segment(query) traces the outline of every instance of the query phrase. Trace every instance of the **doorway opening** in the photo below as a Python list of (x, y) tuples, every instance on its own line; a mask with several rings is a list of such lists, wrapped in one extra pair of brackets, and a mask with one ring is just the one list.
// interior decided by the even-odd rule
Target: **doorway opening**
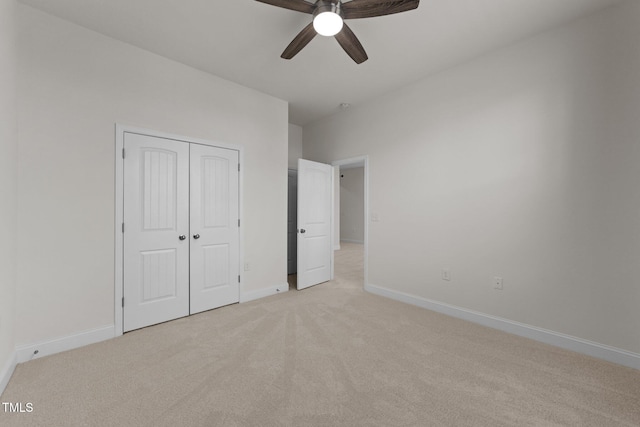
[(336, 269), (335, 274), (336, 280), (348, 286), (356, 286), (362, 289), (368, 282), (368, 266), (369, 190), (369, 183), (368, 156), (363, 156), (332, 162), (333, 166), (338, 168), (339, 183), (336, 187), (335, 205), (339, 206), (334, 214), (336, 218), (334, 222), (335, 256)]
[[(331, 270), (331, 278), (351, 287), (356, 286), (362, 290), (368, 282), (368, 253), (369, 183), (368, 155), (332, 162), (334, 170), (333, 189), (332, 239), (333, 243)], [(298, 244), (298, 170), (288, 169), (288, 219), (287, 242), (288, 252), (287, 279), (290, 290), (298, 290), (298, 274), (297, 270)], [(343, 191), (341, 187), (341, 175), (345, 175), (348, 181)], [(344, 216), (344, 235), (341, 231), (341, 216)], [(340, 210), (342, 196), (344, 208)]]
[(297, 290), (297, 197), (298, 175), (297, 170), (293, 169), (288, 169), (288, 192), (287, 237), (287, 281), (289, 286), (289, 290)]

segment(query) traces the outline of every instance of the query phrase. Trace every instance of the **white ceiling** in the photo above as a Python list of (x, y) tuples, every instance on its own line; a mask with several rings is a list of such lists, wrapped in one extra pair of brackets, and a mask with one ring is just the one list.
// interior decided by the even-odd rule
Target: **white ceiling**
[(422, 0), (417, 10), (389, 16), (348, 21), (349, 26), (359, 38), (369, 56), (369, 61), (357, 66), (333, 39), (318, 36), (291, 61), (281, 59), (280, 54), (298, 32), (310, 22), (312, 16), (248, 0), (20, 0), (24, 3), (101, 33), (223, 78), (280, 98), (290, 102), (290, 123), (303, 125), (338, 112), (340, 102), (355, 105), (413, 82), (425, 76), (615, 3), (620, 0)]

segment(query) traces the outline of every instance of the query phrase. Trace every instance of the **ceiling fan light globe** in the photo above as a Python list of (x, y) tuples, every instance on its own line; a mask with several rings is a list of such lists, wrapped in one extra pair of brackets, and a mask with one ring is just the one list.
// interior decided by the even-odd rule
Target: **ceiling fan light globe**
[(333, 36), (337, 34), (342, 30), (343, 24), (343, 20), (339, 14), (330, 11), (326, 11), (318, 14), (314, 17), (313, 24), (315, 31), (319, 34), (323, 36)]

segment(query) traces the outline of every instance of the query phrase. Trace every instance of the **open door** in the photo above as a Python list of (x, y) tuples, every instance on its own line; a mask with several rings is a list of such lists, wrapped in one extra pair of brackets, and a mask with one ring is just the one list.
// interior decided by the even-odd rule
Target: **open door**
[(299, 159), (298, 164), (298, 208), (297, 241), (297, 289), (299, 290), (331, 280), (333, 255), (332, 244), (332, 205), (333, 183), (333, 167), (325, 164)]

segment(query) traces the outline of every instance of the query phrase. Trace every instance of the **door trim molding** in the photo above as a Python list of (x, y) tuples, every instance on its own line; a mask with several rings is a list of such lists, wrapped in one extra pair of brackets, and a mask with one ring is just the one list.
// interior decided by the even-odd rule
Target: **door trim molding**
[(364, 249), (364, 280), (363, 289), (369, 283), (368, 279), (369, 275), (368, 274), (369, 270), (368, 266), (369, 242), (369, 222), (370, 218), (369, 203), (369, 156), (367, 155), (360, 156), (334, 161), (330, 164), (333, 166), (363, 165), (364, 169), (364, 243), (363, 241)]
[[(114, 288), (114, 336), (123, 336), (123, 309), (122, 304), (124, 280), (123, 257), (123, 245), (124, 241), (121, 227), (124, 219), (124, 163), (122, 155), (124, 144), (124, 137), (126, 133), (136, 134), (210, 146), (238, 151), (240, 167), (238, 189), (239, 217), (243, 225), (243, 202), (244, 150), (241, 145), (231, 144), (219, 141), (215, 141), (183, 136), (164, 132), (115, 123), (115, 150), (114, 154), (115, 168), (115, 186), (114, 239), (115, 243)], [(241, 226), (239, 232), (239, 266), (244, 265), (244, 227)], [(238, 299), (244, 293), (242, 277), (242, 272), (241, 276)]]

